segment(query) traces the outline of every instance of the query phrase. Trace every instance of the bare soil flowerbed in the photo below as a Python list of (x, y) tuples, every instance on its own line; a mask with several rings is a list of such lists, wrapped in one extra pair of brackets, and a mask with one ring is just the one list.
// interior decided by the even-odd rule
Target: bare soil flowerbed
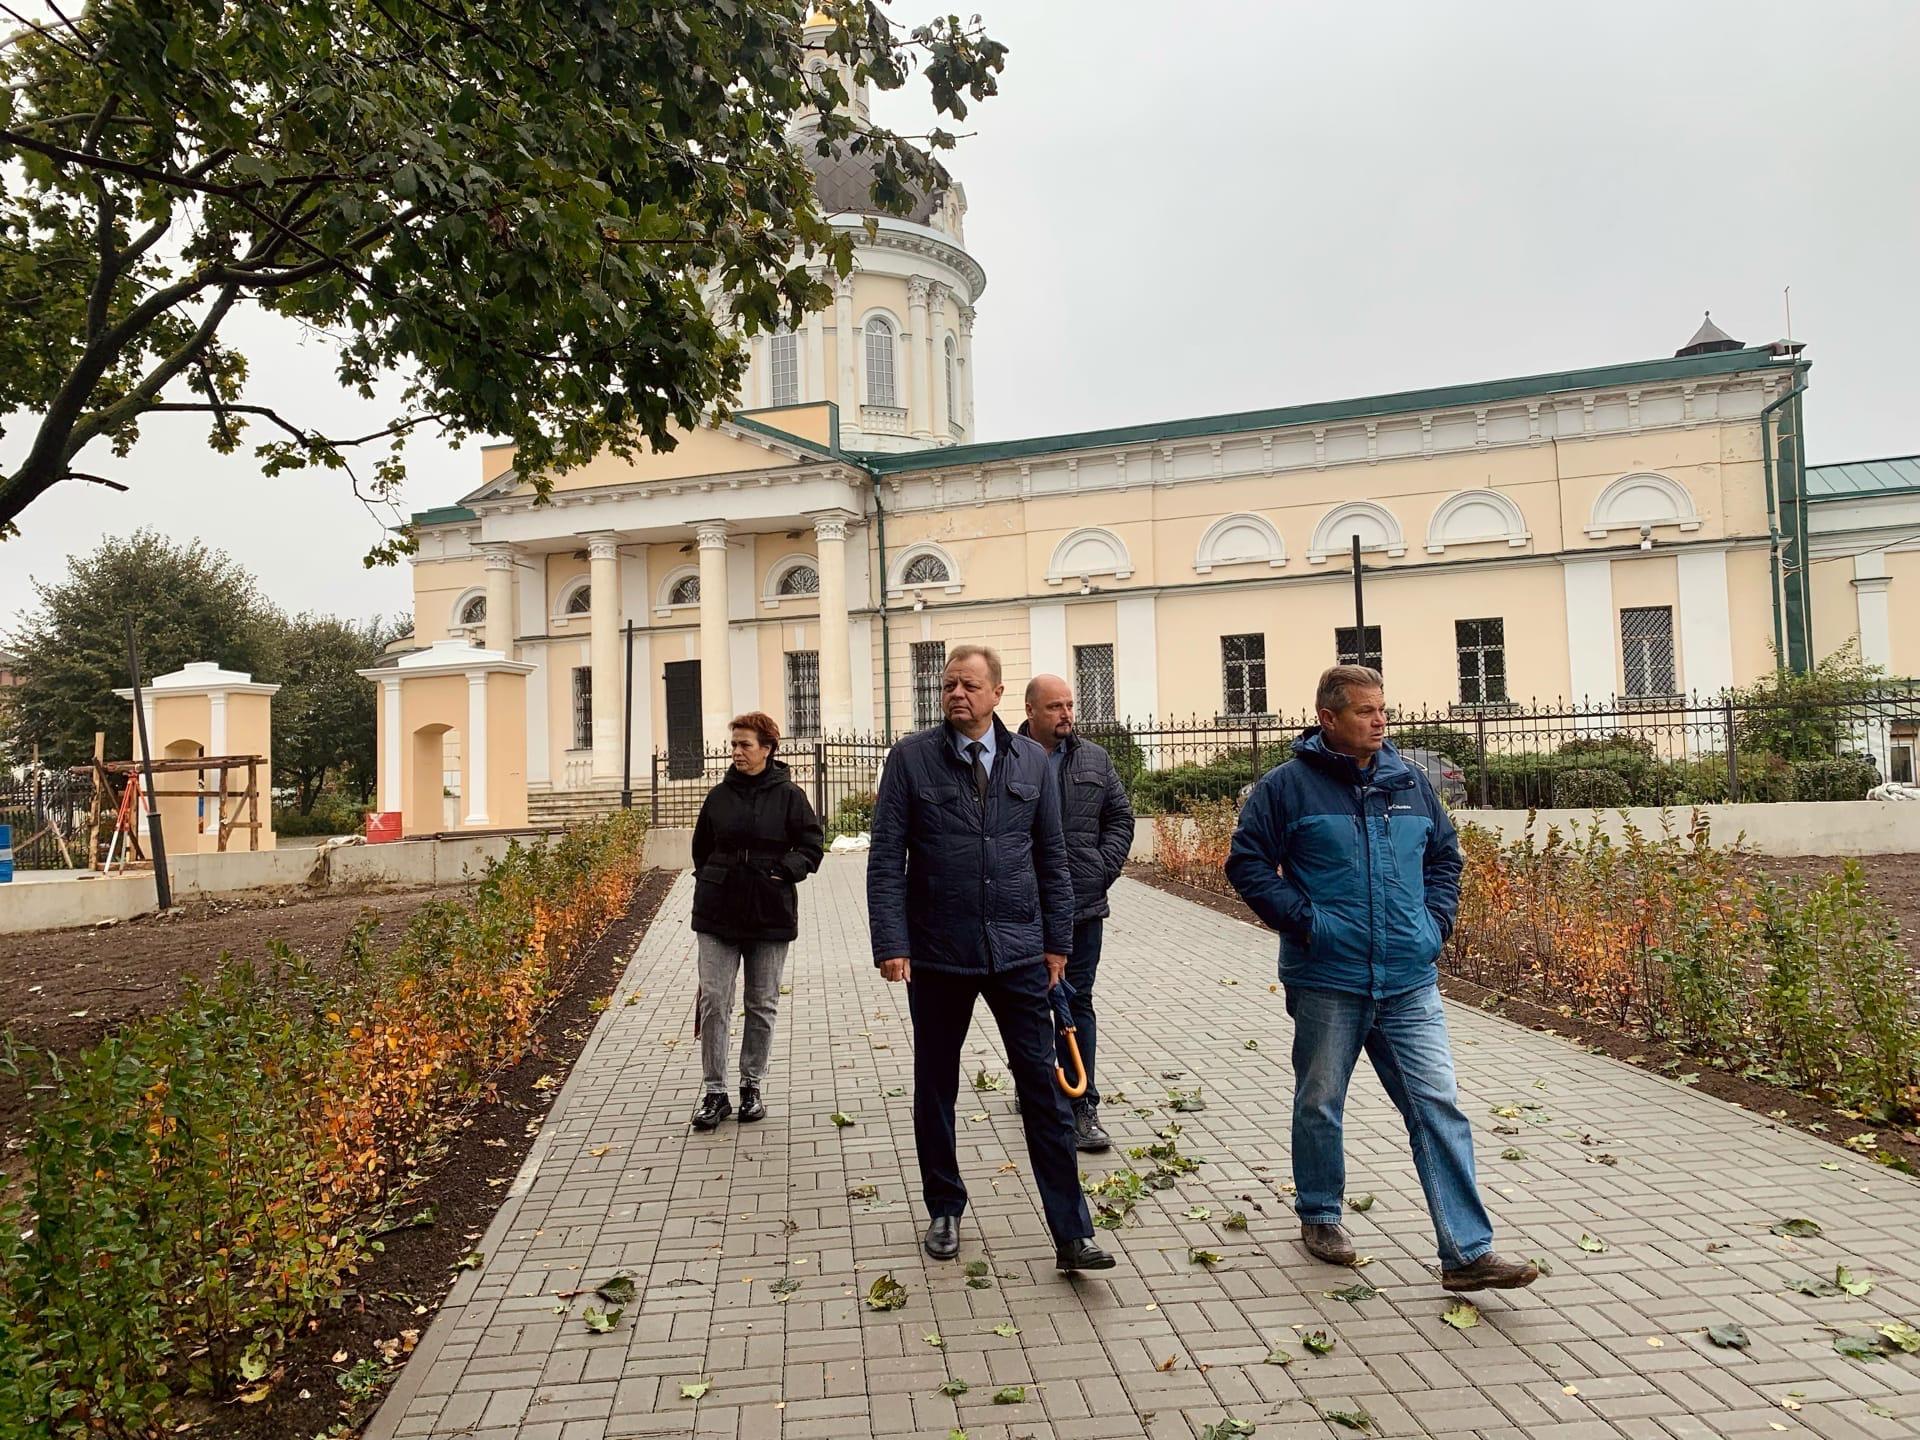
[[(1596, 1052), (1688, 1083), (1705, 1093), (1837, 1145), (1865, 1129), (1877, 1130), (1878, 1148), (1920, 1170), (1920, 1134), (1872, 1126), (1792, 1090), (1719, 1070), (1663, 1041), (1645, 1038), (1574, 1016), (1571, 1012), (1498, 992), (1442, 970), (1442, 994), (1534, 1030), (1563, 1037)], [(1920, 857), (1896, 856), (1869, 861), (1868, 879), (1877, 897), (1896, 910), (1910, 954), (1920, 939), (1920, 892), (1906, 867), (1920, 866)], [(1129, 877), (1236, 919), (1259, 925), (1256, 915), (1236, 896), (1218, 893), (1171, 879), (1150, 863), (1135, 863), (1127, 867)], [(1775, 879), (1820, 879), (1840, 868), (1840, 860), (1754, 860)]]

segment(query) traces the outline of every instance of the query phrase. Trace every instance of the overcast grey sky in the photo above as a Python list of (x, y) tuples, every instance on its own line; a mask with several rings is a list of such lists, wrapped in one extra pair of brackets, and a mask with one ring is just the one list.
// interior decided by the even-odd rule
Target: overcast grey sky
[[(947, 161), (968, 192), (968, 245), (990, 274), (974, 340), (980, 436), (1002, 439), (1668, 355), (1692, 334), (1702, 311), (1749, 344), (1785, 333), (1782, 288), (1791, 284), (1793, 328), (1815, 362), (1807, 417), (1815, 461), (1920, 452), (1920, 108), (1912, 100), (1920, 5), (1907, 0), (1832, 0), (1825, 4), (1628, 0), (1598, 8), (1515, 3), (1062, 3), (1058, 0), (976, 0), (992, 32), (1012, 47), (1002, 95), (976, 110), (972, 136)], [(39, 501), (22, 519), (24, 538), (0, 546), (0, 631), (32, 597), (28, 577), (64, 574), (66, 557), (143, 524), (222, 547), (252, 569), (279, 605), (360, 616), (410, 607), (405, 569), (366, 572), (359, 561), (378, 529), (337, 475), (261, 477), (248, 458), (209, 454), (200, 425), (156, 418), (128, 461), (88, 455), (133, 493), (74, 487)], [(300, 415), (343, 427), (367, 412), (333, 386), (325, 353), (254, 317), (246, 327), (261, 392)], [(415, 442), (409, 509), (451, 502), (479, 482), (477, 453)], [(878, 100), (881, 120), (923, 129), (930, 115), (915, 89)], [(903, 23), (934, 12), (929, 0), (892, 0)], [(0, 462), (18, 455), (24, 431), (9, 426)]]

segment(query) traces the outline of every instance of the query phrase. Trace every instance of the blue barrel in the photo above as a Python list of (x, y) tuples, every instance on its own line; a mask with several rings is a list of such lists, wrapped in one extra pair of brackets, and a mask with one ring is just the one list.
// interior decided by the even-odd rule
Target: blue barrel
[(13, 881), (12, 826), (0, 823), (0, 883), (7, 883)]

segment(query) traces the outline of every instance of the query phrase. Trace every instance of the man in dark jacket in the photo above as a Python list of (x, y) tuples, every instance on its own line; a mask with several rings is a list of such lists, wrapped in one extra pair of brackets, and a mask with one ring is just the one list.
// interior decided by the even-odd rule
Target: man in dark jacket
[(963, 1046), (977, 997), (985, 999), (1000, 1029), (1016, 1085), (1030, 1160), (1062, 1272), (1112, 1268), (1113, 1258), (1093, 1242), (1090, 1214), (1079, 1184), (1072, 1113), (1054, 1081), (1055, 1033), (1048, 992), (1064, 975), (1071, 946), (1074, 907), (1057, 792), (1039, 745), (1011, 733), (993, 712), (1004, 691), (999, 656), (986, 646), (964, 645), (952, 650), (941, 681), (945, 722), (902, 739), (890, 751), (878, 789), (868, 857), (868, 904), (874, 962), (886, 980), (907, 982), (915, 1049), (914, 1123), (916, 1147), (930, 1223), (922, 1244), (932, 1259), (951, 1260), (959, 1251), (957, 1222), (968, 1200), (956, 1153), (955, 1114)]
[[(1135, 822), (1126, 791), (1105, 748), (1075, 732), (1073, 691), (1063, 678), (1044, 674), (1033, 677), (1025, 691), (1026, 720), (1018, 732), (1035, 740), (1048, 752), (1049, 768), (1059, 788), (1075, 914), (1071, 957), (1066, 971), (1077, 1042), (1088, 1083), (1085, 1094), (1074, 1101), (1077, 1148), (1088, 1153), (1109, 1150), (1111, 1139), (1100, 1123), (1096, 1069), (1097, 1020), (1093, 1000), (1105, 919), (1110, 913), (1108, 891), (1123, 869), (1131, 847)], [(1067, 1067), (1071, 1060), (1063, 1053), (1060, 1064)]]
[(1383, 677), (1371, 668), (1341, 664), (1323, 673), (1315, 696), (1320, 724), (1293, 743), (1294, 758), (1261, 778), (1243, 807), (1226, 868), (1230, 882), (1263, 922), (1281, 934), (1279, 973), (1295, 1028), (1292, 1055), (1296, 1078), (1292, 1132), (1296, 1204), (1306, 1250), (1327, 1263), (1353, 1265), (1355, 1250), (1340, 1225), (1344, 1193), (1343, 1113), (1348, 1084), (1362, 1048), (1407, 1126), (1417, 1170), (1435, 1227), (1444, 1288), (1451, 1291), (1525, 1287), (1538, 1277), (1536, 1266), (1493, 1253), (1491, 1223), (1477, 1188), (1470, 1124), (1460, 1108), (1435, 963), (1455, 922), (1462, 862), (1454, 828), (1421, 769), (1406, 765), (1387, 740)]

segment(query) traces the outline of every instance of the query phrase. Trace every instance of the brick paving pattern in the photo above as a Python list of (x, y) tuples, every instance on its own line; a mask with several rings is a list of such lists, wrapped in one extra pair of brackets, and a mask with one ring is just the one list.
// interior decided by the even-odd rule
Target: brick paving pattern
[[(1549, 1259), (1553, 1273), (1530, 1292), (1479, 1295), (1480, 1324), (1456, 1331), (1432, 1271), (1432, 1238), (1401, 1125), (1363, 1060), (1348, 1106), (1349, 1185), (1376, 1198), (1348, 1227), (1370, 1264), (1354, 1273), (1306, 1258), (1286, 1199), (1290, 1029), (1272, 982), (1275, 942), (1262, 931), (1127, 880), (1116, 889), (1099, 984), (1104, 1111), (1121, 1149), (1083, 1161), (1096, 1178), (1177, 1120), (1181, 1151), (1204, 1162), (1174, 1188), (1142, 1196), (1126, 1229), (1099, 1232), (1120, 1268), (1071, 1281), (1056, 1275), (1008, 1091), (961, 1090), (961, 1154), (973, 1195), (960, 1258), (991, 1263), (987, 1289), (924, 1257), (910, 1119), (911, 1046), (904, 991), (872, 973), (863, 922), (863, 856), (834, 856), (803, 890), (803, 931), (790, 956), (765, 1123), (693, 1136), (685, 1123), (699, 1090), (689, 876), (669, 896), (481, 1245), (485, 1268), (462, 1276), (369, 1432), (373, 1440), (435, 1436), (501, 1440), (690, 1436), (743, 1440), (912, 1436), (1053, 1440), (1195, 1437), (1230, 1416), (1254, 1423), (1259, 1440), (1358, 1435), (1551, 1440), (1920, 1436), (1920, 1357), (1861, 1363), (1834, 1353), (1833, 1336), (1920, 1317), (1920, 1184), (1650, 1074), (1458, 1006), (1449, 1011), (1460, 1078), (1502, 1250)], [(590, 1333), (580, 1315), (592, 1297), (554, 1298), (625, 1270), (640, 1290), (611, 1334)], [(1830, 1278), (1840, 1263), (1876, 1282), (1868, 1295), (1813, 1299), (1785, 1288), (1794, 1278)], [(968, 1046), (967, 1074), (1007, 1075), (983, 1005)], [(863, 1303), (870, 1284), (888, 1271), (908, 1289), (905, 1308), (881, 1313)], [(1790, 1215), (1818, 1220), (1823, 1236), (1793, 1240), (1767, 1228)], [(1704, 1331), (1728, 1321), (1746, 1328), (1748, 1349), (1717, 1349)], [(1197, 1087), (1206, 1108), (1171, 1116), (1166, 1092)], [(1359, 1279), (1380, 1291), (1355, 1303), (1326, 1293)], [(1301, 1331), (1324, 1331), (1336, 1347), (1320, 1358), (1301, 1345)], [(1324, 1417), (1338, 1410), (1372, 1417), (1365, 1433)], [(1023, 1404), (993, 1403), (1012, 1384), (1027, 1386)], [(1189, 1258), (1196, 1247), (1224, 1257), (1211, 1269)], [(1245, 1232), (1221, 1225), (1233, 1209), (1250, 1217)]]

